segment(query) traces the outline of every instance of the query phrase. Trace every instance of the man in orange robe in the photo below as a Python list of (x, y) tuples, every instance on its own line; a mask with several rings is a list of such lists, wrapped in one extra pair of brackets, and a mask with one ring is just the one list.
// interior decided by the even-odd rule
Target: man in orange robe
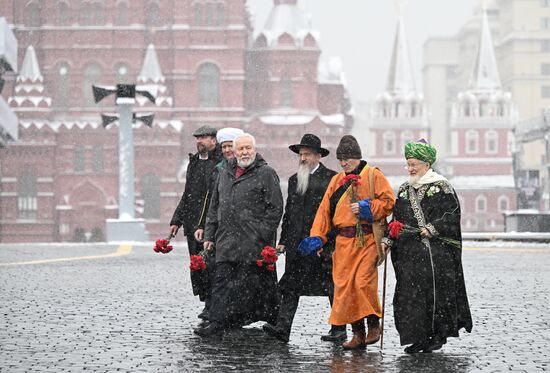
[[(302, 241), (298, 249), (305, 253), (319, 253), (327, 239), (328, 234), (333, 228), (338, 231), (333, 260), (334, 299), (328, 324), (335, 325), (352, 324), (353, 338), (342, 345), (346, 349), (358, 349), (377, 342), (380, 338), (380, 319), (382, 312), (378, 294), (378, 272), (377, 268), (378, 254), (372, 230), (371, 223), (385, 218), (391, 214), (395, 201), (393, 191), (387, 179), (379, 169), (373, 168), (375, 199), (371, 201), (368, 177), (369, 167), (366, 161), (362, 160), (361, 150), (355, 138), (347, 134), (340, 141), (336, 153), (343, 171), (333, 177), (323, 197), (310, 232), (310, 236)], [(353, 180), (341, 183), (349, 175), (359, 175), (359, 185), (353, 186)], [(359, 218), (365, 243), (361, 245), (356, 229)], [(352, 187), (356, 192), (356, 201), (351, 201)], [(367, 318), (368, 328), (368, 336), (365, 332), (364, 318)]]

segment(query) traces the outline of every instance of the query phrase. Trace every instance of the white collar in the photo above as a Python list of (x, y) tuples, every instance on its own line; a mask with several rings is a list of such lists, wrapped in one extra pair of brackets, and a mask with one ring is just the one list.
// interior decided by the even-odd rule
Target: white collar
[(416, 189), (420, 188), (423, 185), (429, 184), (433, 183), (437, 181), (443, 181), (441, 180), (447, 181), (447, 179), (443, 176), (439, 174), (432, 169), (429, 169), (416, 183), (412, 184), (411, 185)]
[(314, 174), (312, 173), (316, 172), (316, 170), (320, 167), (320, 163), (318, 163), (316, 167), (312, 170), (311, 169), (310, 174)]

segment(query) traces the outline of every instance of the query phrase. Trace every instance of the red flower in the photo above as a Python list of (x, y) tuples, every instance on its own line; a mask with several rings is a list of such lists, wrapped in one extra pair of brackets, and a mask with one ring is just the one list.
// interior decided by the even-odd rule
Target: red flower
[(170, 241), (171, 240), (164, 239), (160, 239), (155, 242), (155, 244), (154, 249), (153, 247), (154, 252), (159, 253), (159, 252), (164, 254), (168, 253), (173, 250), (173, 246), (169, 245)]
[(207, 268), (202, 255), (192, 255), (190, 258), (190, 268), (191, 272), (194, 272), (206, 269)]
[(267, 265), (267, 270), (272, 271), (276, 270), (275, 269), (275, 265), (274, 264), (271, 264)]
[(397, 220), (395, 220), (388, 224), (388, 226), (390, 231), (390, 237), (394, 239), (398, 239), (399, 234), (403, 228), (403, 224)]
[(270, 246), (266, 246), (262, 249), (261, 253), (262, 259), (255, 260), (258, 267), (262, 267), (266, 264), (266, 269), (270, 271), (274, 271), (275, 267), (274, 263), (278, 260), (278, 254), (276, 249)]
[(258, 267), (262, 267), (263, 265), (263, 261), (260, 259), (259, 259), (255, 261), (257, 262), (256, 263)]
[(345, 184), (349, 181), (353, 181), (352, 185), (355, 186), (361, 185), (360, 184), (361, 175), (352, 174), (348, 174), (340, 181), (340, 185), (344, 185)]

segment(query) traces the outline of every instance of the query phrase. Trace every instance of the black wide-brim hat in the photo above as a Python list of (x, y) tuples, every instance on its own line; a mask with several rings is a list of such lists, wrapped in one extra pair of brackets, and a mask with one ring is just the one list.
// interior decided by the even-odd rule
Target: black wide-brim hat
[(302, 138), (300, 143), (291, 145), (289, 147), (290, 150), (298, 154), (301, 148), (304, 147), (310, 148), (318, 152), (322, 157), (326, 157), (330, 152), (326, 149), (321, 147), (321, 140), (316, 136), (312, 134), (305, 134)]

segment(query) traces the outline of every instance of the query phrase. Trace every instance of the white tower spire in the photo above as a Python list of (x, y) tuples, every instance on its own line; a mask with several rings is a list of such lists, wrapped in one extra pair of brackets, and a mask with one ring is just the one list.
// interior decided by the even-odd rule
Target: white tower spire
[(476, 62), (470, 84), (471, 88), (478, 91), (496, 91), (501, 89), (501, 84), (495, 56), (494, 47), (486, 9), (484, 2), (484, 7), (482, 11), (482, 24), (480, 40)]
[(17, 79), (18, 82), (30, 82), (34, 83), (38, 81), (42, 82), (43, 80), (40, 70), (35, 51), (33, 46), (29, 45), (27, 48), (20, 73)]
[(387, 90), (390, 94), (401, 95), (407, 95), (413, 93), (416, 91), (410, 56), (407, 43), (403, 17), (400, 11), (399, 16), (397, 30), (394, 43), (387, 85)]

